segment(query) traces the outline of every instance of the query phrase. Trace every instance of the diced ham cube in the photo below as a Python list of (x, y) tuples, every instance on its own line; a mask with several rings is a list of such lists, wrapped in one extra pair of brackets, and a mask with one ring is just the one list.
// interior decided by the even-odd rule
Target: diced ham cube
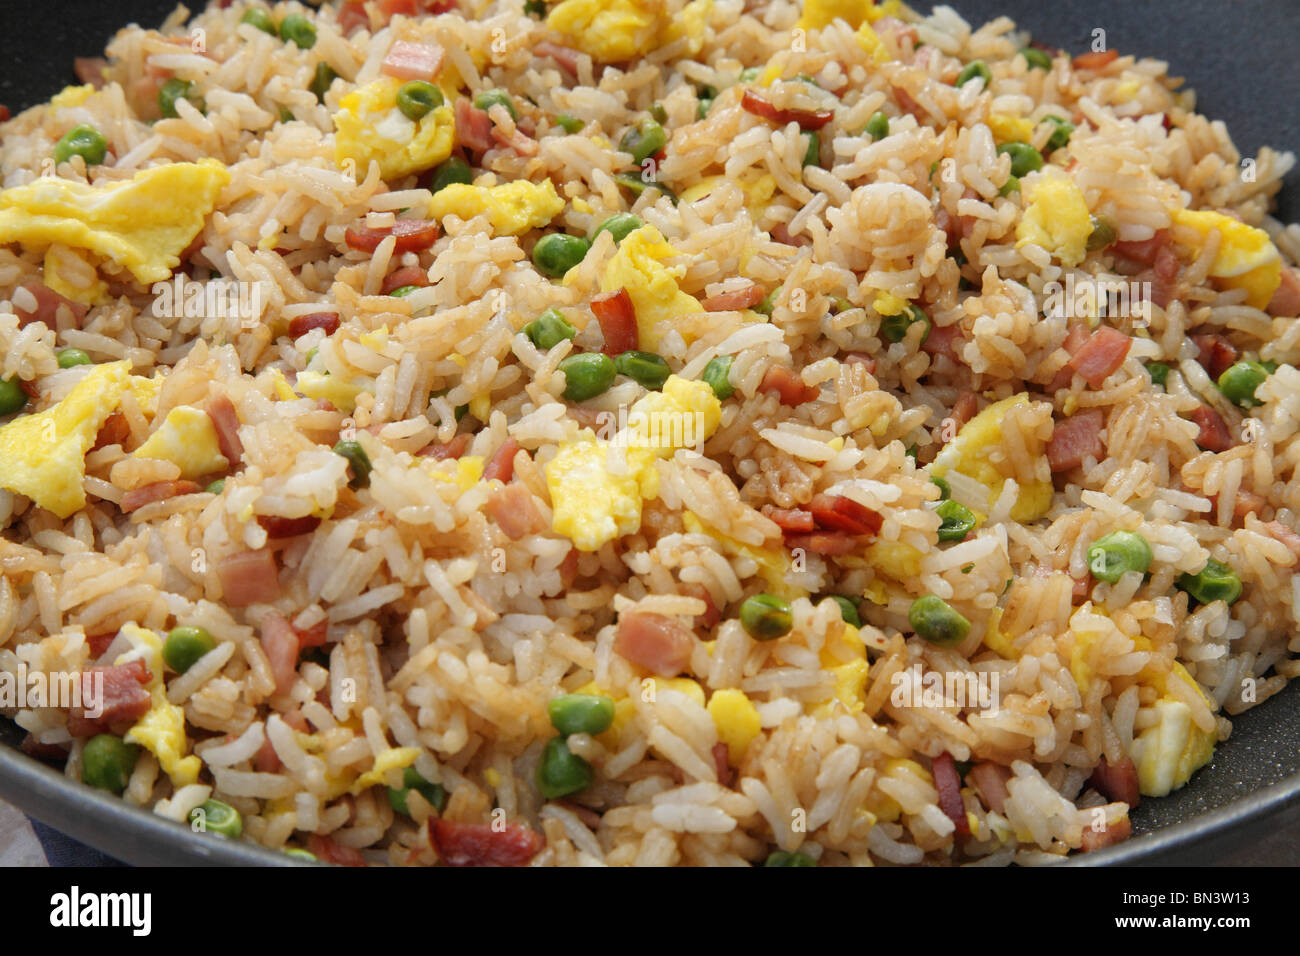
[(1189, 414), (1189, 419), (1198, 426), (1200, 430), (1195, 443), (1204, 450), (1219, 453), (1232, 447), (1235, 443), (1226, 422), (1218, 412), (1205, 405), (1201, 405)]
[(495, 479), (507, 483), (513, 480), (514, 459), (520, 448), (517, 441), (512, 438), (507, 438), (496, 451), (485, 467), (482, 476), (484, 480), (491, 480)]
[(990, 810), (1000, 814), (1004, 812), (1005, 802), (1009, 795), (1005, 785), (1011, 774), (1009, 769), (1003, 765), (987, 761), (981, 761), (973, 766), (967, 777), (979, 794), (985, 805)]
[(945, 751), (932, 759), (931, 768), (940, 806), (944, 813), (954, 824), (956, 838), (970, 837), (971, 832), (967, 815), (961, 794), (961, 780), (955, 766), (954, 758)]
[(812, 401), (820, 395), (820, 389), (806, 385), (800, 377), (790, 369), (780, 365), (769, 365), (759, 386), (759, 391), (777, 394), (781, 404), (793, 407)]
[(818, 531), (808, 534), (794, 534), (785, 536), (784, 541), (787, 548), (793, 551), (797, 549), (827, 557), (840, 556), (852, 553), (859, 548), (859, 537), (846, 532), (830, 531)]
[(278, 577), (278, 570), (273, 553), (265, 548), (255, 551), (242, 551), (226, 556), (218, 562), (216, 569), (222, 585), (225, 602), (231, 606), (244, 607), (257, 603), (268, 603), (277, 599), (281, 592)]
[(815, 527), (814, 519), (811, 512), (800, 509), (784, 509), (765, 504), (761, 510), (763, 514), (779, 526), (783, 532), (799, 533), (804, 532), (812, 532)]
[(316, 312), (308, 314), (297, 316), (290, 320), (288, 327), (288, 332), (291, 338), (297, 339), (311, 330), (319, 328), (324, 330), (326, 335), (331, 335), (339, 328), (340, 318), (338, 312)]
[(1082, 832), (1081, 852), (1093, 852), (1124, 841), (1131, 837), (1132, 827), (1130, 819), (1126, 816), (1102, 830), (1094, 830), (1089, 826), (1084, 828)]
[(745, 287), (716, 294), (705, 299), (701, 303), (705, 311), (734, 311), (752, 308), (762, 302), (766, 295), (763, 287), (756, 283), (750, 283)]
[(15, 313), (18, 317), (20, 326), (24, 326), (31, 322), (41, 321), (50, 329), (57, 329), (57, 314), (60, 306), (66, 307), (78, 328), (89, 310), (88, 306), (73, 301), (55, 292), (39, 281), (29, 281), (21, 287), (33, 295), (36, 301), (36, 308), (31, 311), (15, 306)]
[(627, 351), (637, 349), (639, 344), (639, 332), (636, 313), (630, 295), (624, 287), (617, 290), (593, 296), (590, 304), (591, 310), (599, 322), (604, 339), (603, 351), (606, 355), (615, 356)]
[[(114, 666), (88, 668), (80, 674), (82, 706), (70, 708), (67, 725), (69, 733), (75, 737), (86, 737), (105, 732), (122, 734), (151, 708), (152, 698), (146, 687), (153, 676), (145, 663), (138, 658), (126, 664)], [(87, 703), (91, 710), (100, 710), (98, 717), (87, 714)]]
[(685, 669), (693, 650), (696, 639), (692, 633), (676, 620), (662, 615), (645, 612), (629, 612), (620, 615), (614, 646), (615, 651), (631, 662), (662, 677), (675, 677)]
[(458, 459), (463, 455), (471, 440), (471, 436), (466, 433), (461, 433), (454, 436), (448, 443), (431, 445), (417, 453), (423, 457), (429, 457), (437, 460)]
[(476, 152), (483, 152), (490, 148), (494, 141), (492, 136), (493, 122), (486, 111), (474, 107), (469, 99), (462, 97), (457, 99), (455, 106), (456, 141), (463, 146)]
[(387, 295), (397, 289), (407, 286), (427, 287), (429, 283), (427, 271), (423, 268), (418, 266), (400, 267), (385, 277), (381, 286), (381, 293)]
[(372, 228), (367, 226), (349, 227), (345, 232), (345, 241), (349, 248), (360, 251), (373, 252), (385, 238), (391, 235), (395, 240), (394, 253), (416, 252), (425, 250), (432, 246), (440, 234), (439, 224), (430, 220), (398, 219), (392, 227)]
[[(240, 423), (234, 405), (228, 396), (222, 393), (213, 397), (208, 404), (207, 413), (213, 424), (221, 453), (228, 461), (232, 468), (237, 467), (242, 460), (243, 446), (238, 434)], [(337, 327), (337, 315), (335, 321)]]
[(1229, 367), (1236, 362), (1240, 354), (1239, 350), (1221, 333), (1201, 333), (1189, 336), (1198, 349), (1198, 361), (1209, 375), (1216, 380)]
[(430, 844), (442, 862), (448, 866), (489, 867), (524, 866), (544, 847), (545, 841), (541, 834), (521, 824), (507, 823), (503, 826), (449, 821), (438, 817), (430, 817), (427, 827)]
[(130, 513), (148, 504), (176, 496), (196, 493), (202, 489), (196, 482), (185, 480), (154, 482), (153, 483), (127, 492), (123, 497), (120, 508), (123, 513)]
[(1099, 388), (1109, 376), (1121, 366), (1132, 345), (1132, 338), (1106, 325), (1096, 330), (1072, 357), (1070, 364), (1078, 374), (1084, 378), (1092, 388)]
[(417, 80), (432, 81), (440, 71), (446, 52), (441, 45), (398, 41), (393, 44), (381, 65), (381, 72), (389, 76), (405, 80)]
[(1055, 424), (1053, 435), (1046, 450), (1052, 473), (1066, 471), (1079, 467), (1087, 457), (1100, 458), (1105, 448), (1099, 434), (1103, 426), (1102, 411), (1093, 407)]
[(1300, 535), (1294, 530), (1277, 520), (1267, 522), (1264, 526), (1272, 537), (1284, 544), (1296, 557), (1300, 562)]
[(277, 612), (272, 611), (263, 618), (259, 629), (261, 646), (270, 664), (277, 694), (286, 693), (292, 686), (297, 673), (298, 657), (301, 649), (298, 635), (287, 620)]
[(1300, 316), (1300, 270), (1292, 266), (1284, 266), (1282, 270), (1281, 283), (1267, 306), (1267, 312), (1276, 317), (1293, 317)]
[(353, 867), (362, 867), (366, 865), (364, 858), (359, 850), (341, 845), (328, 835), (312, 834), (307, 839), (307, 848), (312, 853), (322, 862), (337, 865)]
[(545, 529), (546, 525), (537, 508), (532, 494), (524, 483), (511, 483), (492, 492), (485, 506), (485, 510), (509, 538), (517, 540)]
[(855, 535), (878, 534), (884, 519), (880, 514), (850, 498), (838, 495), (816, 494), (807, 506), (817, 526), (822, 529), (844, 532)]
[(932, 326), (928, 335), (921, 345), (921, 350), (931, 355), (944, 357), (953, 362), (960, 364), (962, 360), (959, 354), (959, 350), (964, 344), (965, 340), (960, 328), (957, 324), (946, 326)]
[(307, 534), (315, 530), (321, 524), (321, 518), (314, 515), (309, 515), (296, 518), (268, 515), (256, 515), (256, 521), (266, 532), (269, 539), (282, 539)]
[(1074, 57), (1072, 63), (1076, 70), (1101, 70), (1118, 58), (1119, 54), (1116, 49), (1109, 49), (1104, 51), (1084, 53)]

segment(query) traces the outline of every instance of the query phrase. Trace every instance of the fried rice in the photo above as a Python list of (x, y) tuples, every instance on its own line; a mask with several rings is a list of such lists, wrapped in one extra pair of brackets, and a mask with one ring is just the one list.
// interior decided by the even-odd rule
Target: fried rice
[(0, 428), (0, 677), (73, 676), (102, 706), (0, 699), (27, 737), (23, 749), (156, 814), (328, 862), (358, 864), (837, 865), (1050, 862), (1128, 838), (1132, 806), (1189, 784), (1242, 711), (1276, 694), (1297, 671), (1300, 417), (1300, 230), (1268, 215), (1292, 154), (1242, 155), (1162, 63), (1104, 47), (1068, 52), (1040, 46), (1004, 17), (976, 29), (947, 5), (924, 16), (893, 0), (629, 0), (234, 3), (118, 32), (103, 59), (77, 62), (82, 83), (0, 125), (0, 347), (8, 417)]

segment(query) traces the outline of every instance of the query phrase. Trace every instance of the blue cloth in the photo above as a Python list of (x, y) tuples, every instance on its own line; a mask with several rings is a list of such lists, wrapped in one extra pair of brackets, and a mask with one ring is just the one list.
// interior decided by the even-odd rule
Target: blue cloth
[(30, 819), (33, 830), (42, 847), (48, 863), (52, 867), (120, 867), (125, 865), (101, 852), (76, 841), (56, 830), (34, 819)]

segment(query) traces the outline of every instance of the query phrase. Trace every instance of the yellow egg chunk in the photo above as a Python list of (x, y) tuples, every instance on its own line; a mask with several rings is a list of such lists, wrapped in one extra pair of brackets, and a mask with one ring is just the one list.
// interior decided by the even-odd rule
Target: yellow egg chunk
[(444, 103), (416, 121), (405, 116), (397, 106), (397, 95), (405, 81), (391, 77), (384, 77), (352, 91), (341, 99), (339, 111), (332, 117), (335, 128), (335, 161), (341, 168), (350, 160), (356, 164), (355, 176), (363, 180), (371, 162), (378, 162), (382, 179), (394, 179), (431, 168), (447, 158), (455, 143), (454, 108)]
[[(1028, 393), (1020, 393), (989, 406), (964, 424), (953, 439), (937, 455), (930, 468), (932, 476), (941, 478), (951, 471), (956, 471), (980, 483), (989, 493), (988, 501), (982, 509), (981, 518), (990, 510), (994, 497), (1000, 494), (1005, 479), (1013, 476), (1005, 463), (993, 461), (993, 453), (1001, 448), (1002, 438), (1001, 423), (1007, 412), (1014, 406), (1029, 403)], [(1054, 488), (1050, 481), (1037, 481), (1021, 485), (1019, 498), (1009, 515), (1017, 522), (1029, 522), (1041, 516), (1050, 508)], [(1043, 442), (1031, 437), (1025, 437), (1026, 450), (1030, 456), (1037, 457), (1045, 453)]]
[(616, 442), (638, 448), (653, 448), (660, 457), (670, 458), (677, 450), (704, 443), (716, 430), (721, 420), (721, 404), (711, 387), (705, 382), (680, 378), (676, 375), (670, 375), (659, 392), (651, 391), (634, 403), (629, 411), (627, 425), (616, 437)]
[(383, 751), (375, 756), (372, 769), (359, 776), (351, 788), (351, 794), (356, 795), (368, 787), (385, 783), (385, 775), (392, 769), (403, 769), (412, 765), (421, 753), (418, 747), (395, 747)]
[(67, 86), (50, 100), (50, 105), (56, 108), (74, 107), (83, 104), (89, 97), (95, 93), (95, 88), (91, 83), (77, 86)]
[(130, 180), (92, 185), (45, 177), (0, 192), (0, 244), (16, 242), (43, 249), (54, 243), (87, 250), (128, 270), (137, 281), (146, 285), (168, 279), (180, 262), (180, 255), (201, 230), (231, 174), (215, 159), (204, 159), (196, 163), (174, 163), (138, 171)]
[(125, 734), (124, 741), (141, 745), (156, 757), (161, 768), (169, 777), (174, 787), (186, 786), (195, 782), (202, 767), (200, 757), (186, 754), (190, 744), (185, 732), (185, 718), (181, 708), (168, 702), (163, 689), (158, 687), (152, 691), (153, 702), (150, 710)]
[(701, 47), (712, 0), (696, 0), (685, 7), (676, 19), (670, 18), (658, 0), (564, 0), (552, 8), (547, 18), (547, 25), (567, 37), (571, 44), (598, 62), (606, 63), (619, 62), (646, 54), (685, 35), (691, 54), (697, 53)]
[(714, 692), (708, 702), (707, 710), (715, 725), (720, 742), (727, 744), (729, 764), (736, 765), (743, 759), (750, 745), (761, 731), (761, 719), (755, 706), (743, 692), (737, 689), (722, 689)]
[(178, 406), (171, 410), (164, 421), (135, 452), (135, 457), (171, 461), (181, 469), (181, 478), (190, 479), (226, 470), (230, 464), (221, 452), (217, 434), (211, 419), (206, 412), (191, 406)]
[(1247, 290), (1246, 304), (1257, 309), (1265, 309), (1281, 282), (1282, 259), (1279, 252), (1265, 231), (1248, 225), (1224, 214), (1212, 211), (1196, 211), (1181, 209), (1172, 215), (1174, 225), (1197, 232), (1201, 238), (1201, 243), (1190, 249), (1192, 254), (1198, 253), (1209, 233), (1217, 230), (1220, 236), (1220, 244), (1208, 274), (1222, 280), (1222, 286)]
[[(685, 266), (666, 266), (665, 262), (678, 254), (655, 227), (647, 225), (630, 232), (619, 245), (618, 251), (606, 264), (601, 281), (601, 290), (608, 293), (625, 287), (633, 303), (636, 314), (641, 348), (654, 351), (659, 341), (655, 326), (659, 323), (702, 312), (703, 308), (698, 300), (680, 290), (678, 282), (685, 274)], [(684, 336), (689, 344), (695, 336)]]
[(296, 387), (298, 392), (309, 398), (328, 401), (345, 414), (349, 414), (355, 409), (357, 396), (364, 390), (363, 386), (350, 383), (342, 378), (322, 372), (304, 370), (297, 375)]
[(1006, 114), (994, 113), (989, 115), (987, 123), (997, 143), (1001, 144), (1009, 142), (1028, 142), (1032, 136), (1034, 129), (1034, 124), (1031, 120)]
[(128, 384), (128, 388), (141, 410), (147, 416), (151, 418), (156, 414), (161, 390), (164, 384), (164, 377), (158, 376), (149, 379), (143, 376), (131, 375)]
[(459, 183), (446, 186), (434, 195), (429, 206), (429, 215), (438, 221), (448, 215), (455, 215), (466, 220), (481, 215), (487, 214), (494, 233), (498, 235), (520, 235), (532, 229), (545, 226), (564, 209), (564, 200), (558, 195), (552, 182), (548, 179), (538, 184), (521, 180), (495, 186), (477, 186)]
[(65, 518), (85, 506), (86, 500), (83, 485), (85, 474), (85, 457), (106, 419), (116, 408), (122, 394), (129, 386), (129, 361), (121, 361), (96, 366), (56, 405), (44, 411), (21, 416), (0, 428), (0, 487), (24, 495), (60, 518)]
[(1153, 797), (1165, 796), (1186, 784), (1193, 773), (1212, 759), (1216, 735), (1202, 731), (1192, 723), (1190, 706), (1182, 702), (1163, 698), (1156, 701), (1154, 706), (1159, 717), (1158, 722), (1145, 730), (1133, 740), (1131, 754), (1137, 768), (1140, 793), (1144, 796)]
[(654, 497), (657, 492), (658, 476), (653, 466), (654, 454), (646, 449), (626, 448), (626, 469), (623, 474), (610, 471), (610, 460), (621, 453), (611, 450), (608, 443), (598, 441), (593, 437), (563, 444), (545, 470), (553, 507), (552, 528), (570, 539), (579, 550), (595, 551), (607, 542), (639, 530), (644, 499)]
[(1067, 267), (1078, 265), (1087, 255), (1087, 242), (1092, 231), (1091, 214), (1082, 193), (1071, 178), (1057, 173), (1047, 173), (1025, 194), (1028, 204), (1016, 230), (1017, 248), (1032, 242), (1045, 249)]
[(874, 0), (806, 0), (797, 27), (805, 30), (823, 28), (838, 18), (845, 21), (850, 27), (857, 29), (860, 25), (873, 23), (887, 15), (895, 15), (901, 8), (901, 0), (886, 0), (878, 5)]

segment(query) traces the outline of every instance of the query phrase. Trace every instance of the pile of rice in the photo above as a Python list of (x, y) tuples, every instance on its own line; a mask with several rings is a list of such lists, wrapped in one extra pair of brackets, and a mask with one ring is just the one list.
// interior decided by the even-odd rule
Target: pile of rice
[[(103, 165), (61, 164), (56, 175), (99, 184), (163, 164), (216, 158), (231, 175), (178, 272), (261, 284), (262, 317), (155, 315), (153, 293), (110, 264), (73, 250), (67, 270), (97, 269), (108, 290), (80, 321), (66, 306), (48, 323), (24, 320), (47, 259), (39, 244), (0, 246), (0, 376), (20, 379), (34, 398), (22, 415), (54, 405), (88, 369), (58, 370), (56, 352), (70, 347), (165, 378), (153, 416), (124, 399), (126, 433), (86, 456), (86, 505), (64, 521), (11, 490), (0, 490), (0, 669), (59, 673), (121, 663), (131, 624), (163, 635), (176, 625), (204, 626), (219, 645), (184, 675), (166, 672), (166, 700), (184, 711), (185, 747), (203, 762), (194, 783), (177, 784), (145, 748), (121, 797), (179, 822), (211, 797), (241, 812), (244, 837), (270, 848), (306, 847), (330, 862), (438, 864), (429, 819), (539, 835), (531, 864), (732, 865), (796, 851), (823, 865), (1046, 862), (1127, 834), (1127, 810), (1093, 771), (1124, 765), (1136, 738), (1161, 720), (1154, 682), (1185, 705), (1193, 729), (1225, 741), (1232, 716), (1278, 692), (1297, 671), (1300, 584), (1295, 577), (1300, 417), (1300, 327), (1293, 308), (1259, 308), (1212, 273), (1220, 235), (1180, 255), (1145, 323), (1125, 315), (1100, 318), (1133, 339), (1122, 365), (1095, 387), (1067, 370), (1070, 318), (1041, 312), (1049, 282), (1153, 275), (1105, 247), (1072, 266), (1017, 233), (1039, 176), (1065, 174), (1129, 249), (1171, 230), (1173, 209), (1217, 210), (1268, 232), (1291, 282), (1300, 234), (1267, 214), (1292, 155), (1261, 150), (1246, 177), (1224, 124), (1203, 118), (1161, 62), (1124, 55), (1032, 68), (1020, 51), (1030, 40), (1005, 17), (975, 29), (947, 6), (925, 17), (895, 3), (834, 4), (858, 23), (813, 16), (828, 4), (725, 0), (604, 5), (651, 12), (637, 57), (603, 64), (583, 50), (600, 38), (561, 34), (520, 0), (461, 0), (447, 12), (387, 16), (394, 4), (235, 3), (193, 15), (182, 7), (157, 31), (128, 26), (110, 43), (103, 89), (73, 105), (39, 105), (0, 127), (0, 177), (6, 190), (36, 180), (59, 137), (82, 122), (102, 130), (110, 151)], [(545, 466), (603, 411), (617, 413), (647, 393), (628, 377), (581, 405), (565, 401), (561, 359), (604, 343), (589, 305), (618, 246), (606, 232), (561, 283), (540, 274), (529, 255), (544, 232), (590, 236), (609, 215), (630, 210), (669, 242), (679, 290), (700, 301), (756, 283), (776, 296), (769, 317), (742, 309), (697, 312), (665, 323), (656, 349), (682, 379), (697, 380), (714, 356), (734, 356), (720, 425), (703, 446), (660, 459), (638, 528), (587, 552), (555, 529)], [(478, 185), (552, 180), (565, 206), (545, 229), (497, 235), (488, 216), (442, 218), (440, 238), (425, 252), (350, 249), (345, 230), (423, 216), (431, 195), (415, 174), (392, 180), (336, 165), (334, 116), (351, 90), (375, 80), (394, 41), (441, 45), (465, 92), (508, 90), (536, 152), (501, 143), (470, 157)], [(186, 493), (122, 513), (128, 491), (176, 477), (169, 463), (131, 457), (175, 406), (202, 406), (222, 394), (234, 404), (244, 456), (219, 492)], [(930, 466), (961, 418), (1022, 391), (1030, 396), (997, 424), (990, 458), (1008, 478), (967, 540), (940, 544)], [(614, 698), (620, 716), (611, 731), (567, 739), (595, 773), (592, 785), (559, 801), (540, 797), (534, 772), (552, 729), (547, 702), (580, 688)], [(845, 494), (882, 517), (845, 555), (788, 547), (771, 509), (800, 510), (818, 493)], [(620, 619), (656, 613), (693, 635), (688, 664), (659, 678), (615, 650)], [(489, 460), (508, 438), (519, 444), (513, 467), (544, 527), (512, 540), (485, 509), (502, 483), (463, 476), (465, 460)], [(1226, 400), (1198, 360), (1194, 331), (1278, 365), (1247, 412)], [(915, 665), (919, 673), (997, 675), (1001, 706), (897, 706), (892, 695)], [(6, 707), (37, 751), (80, 779), (83, 739), (69, 734), (67, 709)], [(1088, 576), (1087, 547), (1114, 529), (1141, 531), (1153, 549), (1151, 572), (1108, 584)], [(223, 599), (222, 560), (271, 548), (279, 578), (275, 601), (239, 607)], [(635, 196), (615, 179), (635, 166), (619, 140), (657, 104), (670, 137), (652, 184)], [(1053, 476), (1044, 450), (1063, 420), (1099, 408), (1105, 451)], [(1015, 192), (1001, 132), (1009, 122), (1045, 153), (1052, 114), (1075, 122), (1073, 137)], [(271, 615), (326, 635), (278, 691), (264, 637)], [(973, 625), (959, 647), (943, 649), (914, 634), (907, 612), (922, 594), (939, 595)], [(362, 384), (352, 413), (291, 391), (312, 352), (328, 345), (333, 377)], [(793, 630), (776, 641), (754, 641), (737, 618), (746, 596), (779, 590), (792, 604)], [(785, 108), (834, 108), (811, 166), (804, 134), (744, 109), (746, 88)], [(1175, 582), (1213, 558), (1230, 565), (1245, 587), (1240, 601), (1194, 605)], [(882, 336), (882, 292), (920, 305), (935, 341)], [(315, 24), (309, 50), (240, 22), (250, 6)], [(447, 792), (442, 813), (412, 792), (401, 814), (386, 796), (406, 765)], [(155, 93), (167, 76), (192, 81), (206, 102), (159, 121)], [(553, 306), (580, 332), (545, 352), (520, 330)], [(1191, 413), (1206, 404), (1223, 418), (1234, 441), (1222, 452), (1201, 451)], [(354, 488), (334, 442), (354, 433), (374, 465), (368, 487)], [(792, 407), (763, 385), (772, 366), (790, 368), (817, 397)], [(935, 760), (961, 768), (965, 834), (941, 795)], [(1051, 481), (1050, 508), (1031, 520), (1013, 520), (1023, 485)], [(430, 283), (404, 299), (380, 294), (385, 275), (414, 265)], [(312, 532), (270, 540), (256, 517), (298, 518), (324, 516)], [(339, 329), (288, 336), (289, 320), (323, 310), (339, 314)], [(419, 454), (468, 435), (460, 463)], [(848, 631), (830, 594), (852, 598), (863, 625)], [(338, 73), (321, 101), (309, 90), (319, 62)], [(992, 83), (954, 83), (973, 60), (987, 63)], [(862, 133), (878, 110), (891, 120), (886, 138)], [(1163, 389), (1143, 367), (1151, 360), (1171, 366)], [(118, 634), (96, 655), (89, 637)], [(1173, 675), (1178, 660), (1203, 693)]]

